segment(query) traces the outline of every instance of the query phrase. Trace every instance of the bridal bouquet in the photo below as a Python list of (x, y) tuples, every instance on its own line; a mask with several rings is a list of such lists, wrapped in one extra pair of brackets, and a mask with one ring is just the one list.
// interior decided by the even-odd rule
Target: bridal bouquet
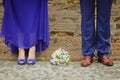
[(51, 55), (50, 62), (52, 65), (65, 65), (69, 64), (70, 60), (70, 56), (69, 56), (68, 52), (63, 49), (61, 49), (61, 48), (57, 50)]

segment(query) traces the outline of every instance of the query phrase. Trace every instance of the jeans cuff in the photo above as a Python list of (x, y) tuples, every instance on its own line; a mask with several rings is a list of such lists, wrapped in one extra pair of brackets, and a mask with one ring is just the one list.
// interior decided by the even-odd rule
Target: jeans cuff
[(98, 52), (97, 54), (98, 58), (100, 56), (105, 56), (103, 55), (107, 56), (110, 54), (108, 53), (102, 53)]

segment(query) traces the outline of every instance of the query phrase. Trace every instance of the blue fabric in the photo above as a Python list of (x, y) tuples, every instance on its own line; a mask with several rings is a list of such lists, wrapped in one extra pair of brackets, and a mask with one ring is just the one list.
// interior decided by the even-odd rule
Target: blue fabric
[(5, 42), (11, 50), (11, 52), (16, 53), (18, 51), (18, 47), (26, 49), (28, 49), (33, 46), (35, 45), (37, 49), (36, 52), (39, 52), (45, 50), (49, 45), (49, 35), (48, 18), (48, 0), (3, 0), (4, 8), (4, 14), (2, 26), (1, 35), (3, 38), (4, 36)]
[[(81, 23), (82, 39), (82, 51), (83, 55), (88, 55), (92, 56), (94, 55), (94, 51), (96, 50), (98, 51), (98, 55), (107, 55), (109, 53), (110, 45), (110, 20), (111, 10), (112, 0), (85, 0), (81, 0), (80, 4), (81, 4), (82, 21)], [(97, 2), (97, 13), (96, 17), (95, 16), (95, 1)], [(95, 22), (95, 18), (96, 18), (96, 23)], [(95, 23), (96, 25), (95, 27)]]

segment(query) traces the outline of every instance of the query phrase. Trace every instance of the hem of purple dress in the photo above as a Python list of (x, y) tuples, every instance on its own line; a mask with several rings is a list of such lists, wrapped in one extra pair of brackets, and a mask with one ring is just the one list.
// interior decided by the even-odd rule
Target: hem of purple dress
[[(49, 42), (50, 41), (46, 42), (43, 40), (38, 40), (37, 43), (34, 43), (30, 45), (27, 47), (23, 46), (25, 47), (17, 45), (9, 41), (4, 40), (5, 42), (5, 43), (10, 50), (11, 53), (18, 53), (18, 48), (21, 48), (28, 49), (34, 46), (36, 46), (36, 53), (42, 52), (42, 51), (46, 50), (49, 46)], [(6, 39), (4, 37), (4, 35), (3, 37), (0, 33), (0, 38)]]
[[(34, 46), (36, 46), (36, 53), (42, 52), (42, 51), (46, 50), (49, 46), (50, 45), (46, 42), (42, 43), (44, 44), (39, 44), (41, 43), (31, 45), (28, 47), (21, 47), (18, 45), (19, 46), (15, 46), (15, 45), (8, 42), (9, 43), (5, 43), (8, 47), (10, 49), (11, 53), (18, 53), (18, 48), (20, 47), (21, 48), (28, 49)], [(38, 42), (40, 42), (39, 40)]]

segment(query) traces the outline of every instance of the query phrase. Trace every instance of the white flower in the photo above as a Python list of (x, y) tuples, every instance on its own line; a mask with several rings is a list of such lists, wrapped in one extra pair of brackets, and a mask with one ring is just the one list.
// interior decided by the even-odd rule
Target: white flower
[(56, 50), (51, 56), (50, 59), (50, 63), (54, 65), (65, 65), (69, 64), (70, 60), (70, 57), (68, 52), (63, 49), (59, 48), (61, 49)]

